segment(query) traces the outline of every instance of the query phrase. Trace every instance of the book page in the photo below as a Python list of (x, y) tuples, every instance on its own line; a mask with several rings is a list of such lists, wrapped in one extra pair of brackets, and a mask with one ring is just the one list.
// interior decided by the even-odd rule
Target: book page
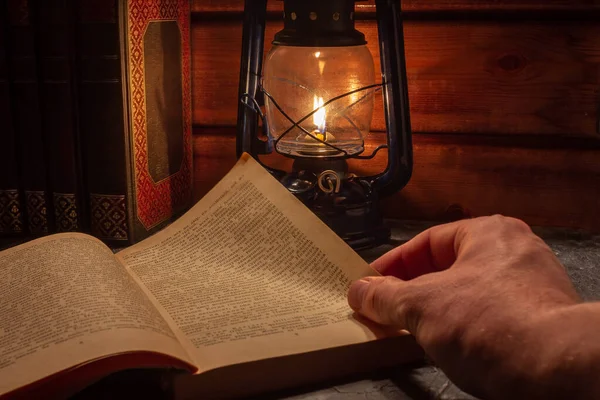
[(184, 216), (163, 231), (135, 246), (116, 254), (123, 264), (157, 302), (162, 311), (183, 337), (189, 353), (194, 353), (199, 370), (205, 370), (227, 365), (357, 343), (374, 339), (376, 334), (355, 320), (347, 303), (347, 290), (351, 281), (364, 276), (377, 274), (360, 257), (253, 159), (246, 154), (225, 178), (203, 199)]
[(0, 252), (0, 395), (58, 372), (105, 356), (134, 351), (160, 353), (183, 360), (189, 364), (191, 361), (160, 314), (116, 259), (111, 251), (100, 241), (84, 234), (57, 234), (37, 240)]

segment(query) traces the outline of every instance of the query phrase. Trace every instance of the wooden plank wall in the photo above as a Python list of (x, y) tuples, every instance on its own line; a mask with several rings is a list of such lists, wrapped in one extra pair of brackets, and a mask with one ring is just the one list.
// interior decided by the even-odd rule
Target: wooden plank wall
[[(406, 18), (405, 35), (414, 147), (414, 172), (412, 180), (404, 190), (384, 201), (386, 215), (395, 218), (446, 221), (464, 217), (500, 213), (521, 218), (534, 225), (562, 226), (600, 232), (600, 23), (600, 0), (411, 0), (403, 2)], [(235, 163), (235, 126), (241, 43), (243, 0), (193, 0), (193, 60), (195, 159), (195, 196), (200, 199)], [(373, 1), (363, 1), (357, 7), (357, 28), (365, 33), (378, 67), (379, 55)], [(384, 142), (384, 122), (380, 98), (376, 100), (377, 107), (368, 144), (372, 147)], [(387, 155), (383, 152), (370, 162), (351, 163), (356, 173), (371, 173), (383, 170)], [(280, 28), (281, 1), (269, 0), (268, 39)], [(270, 156), (266, 162), (279, 166), (290, 165), (283, 157)]]

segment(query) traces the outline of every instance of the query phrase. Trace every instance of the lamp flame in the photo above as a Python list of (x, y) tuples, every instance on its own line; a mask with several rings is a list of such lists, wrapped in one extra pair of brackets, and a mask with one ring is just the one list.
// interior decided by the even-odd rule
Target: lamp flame
[(326, 129), (326, 112), (324, 108), (323, 109), (324, 102), (323, 98), (315, 96), (314, 99), (314, 109), (317, 110), (313, 115), (313, 121), (316, 126), (318, 130), (321, 134), (325, 135)]

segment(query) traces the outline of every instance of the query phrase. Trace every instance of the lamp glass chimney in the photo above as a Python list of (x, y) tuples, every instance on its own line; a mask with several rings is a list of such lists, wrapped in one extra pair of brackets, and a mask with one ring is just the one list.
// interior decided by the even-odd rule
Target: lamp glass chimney
[[(375, 84), (374, 61), (369, 49), (364, 45), (333, 47), (313, 47), (274, 45), (265, 60), (263, 75), (263, 87), (272, 98), (266, 97), (265, 102), (267, 119), (269, 123), (269, 132), (277, 144), (276, 150), (282, 154), (297, 157), (348, 157), (362, 153), (364, 149), (364, 140), (369, 131), (373, 112), (374, 89), (360, 90)], [(273, 99), (284, 110), (289, 119), (275, 106)]]

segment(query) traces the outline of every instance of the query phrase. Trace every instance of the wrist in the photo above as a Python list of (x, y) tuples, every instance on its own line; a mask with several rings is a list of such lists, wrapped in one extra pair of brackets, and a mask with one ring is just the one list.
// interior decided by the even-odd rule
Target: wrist
[(577, 304), (562, 307), (546, 312), (535, 318), (518, 330), (522, 336), (519, 344), (507, 349), (510, 356), (505, 357), (490, 376), (488, 398), (530, 399), (534, 398), (555, 399), (571, 398), (586, 399), (595, 399), (600, 398), (600, 358), (600, 342), (597, 338), (597, 331), (594, 327), (600, 326), (600, 304)]
[[(496, 399), (516, 399), (555, 398), (554, 387), (560, 387), (565, 368), (564, 359), (568, 357), (574, 338), (569, 337), (561, 322), (575, 304), (547, 309), (542, 312), (521, 309), (518, 315), (513, 314), (502, 317), (494, 316), (496, 329), (492, 332), (482, 333), (482, 343), (493, 344), (477, 356), (483, 361), (481, 371), (485, 371), (481, 383), (485, 398)], [(577, 363), (582, 361), (581, 357), (576, 357)]]
[(600, 382), (598, 378), (600, 374), (600, 342), (598, 338), (598, 326), (600, 326), (600, 304), (584, 303), (563, 307), (552, 311), (538, 321), (538, 330), (537, 335), (543, 346), (541, 357), (544, 362), (538, 372), (542, 389), (546, 388), (544, 395), (548, 398), (562, 398), (595, 399), (600, 398)]
[(545, 386), (545, 382), (551, 374), (549, 366), (553, 357), (551, 348), (544, 340), (544, 330), (538, 319), (525, 317), (505, 321), (509, 324), (496, 340), (498, 349), (490, 360), (489, 367), (484, 386), (486, 394), (484, 398), (497, 399), (521, 399), (544, 398), (539, 391)]

